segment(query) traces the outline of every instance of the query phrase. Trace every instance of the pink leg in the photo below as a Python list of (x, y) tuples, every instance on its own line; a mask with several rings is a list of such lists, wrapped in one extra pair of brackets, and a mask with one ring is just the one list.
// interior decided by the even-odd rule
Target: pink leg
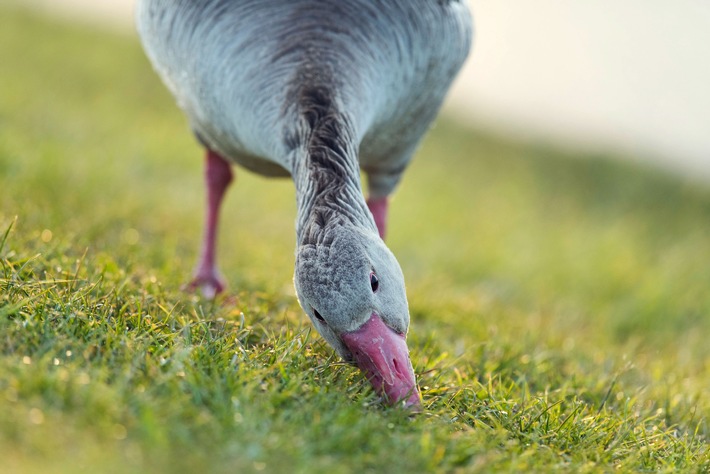
[(382, 198), (371, 198), (367, 200), (367, 204), (373, 216), (381, 238), (384, 240), (386, 233), (386, 225), (388, 206), (388, 200), (387, 196)]
[(218, 218), (221, 203), (227, 188), (233, 179), (233, 175), (230, 164), (218, 154), (211, 150), (207, 150), (205, 162), (205, 178), (207, 189), (207, 211), (200, 259), (193, 275), (193, 280), (186, 286), (190, 290), (200, 289), (204, 296), (212, 298), (224, 290), (225, 285), (217, 270), (216, 263), (216, 249)]

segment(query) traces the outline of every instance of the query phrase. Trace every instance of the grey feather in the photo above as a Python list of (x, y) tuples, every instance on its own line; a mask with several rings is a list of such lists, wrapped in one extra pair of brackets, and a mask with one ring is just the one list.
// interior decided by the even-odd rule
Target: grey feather
[[(204, 144), (239, 165), (267, 176), (291, 176), (295, 182), (298, 209), (295, 283), (300, 302), (321, 333), (346, 358), (350, 358), (338, 335), (358, 327), (375, 309), (389, 326), (405, 334), (409, 321), (404, 281), (398, 262), (379, 237), (360, 188), (359, 168), (367, 172), (370, 196), (383, 197), (393, 192), (421, 139), (435, 117), (449, 87), (470, 49), (472, 29), (470, 16), (463, 1), (424, 0), (139, 0), (136, 12), (138, 29), (150, 60), (187, 115), (193, 129)], [(370, 291), (369, 272), (376, 271), (382, 283), (377, 293)], [(314, 307), (326, 320), (325, 324), (314, 318)]]

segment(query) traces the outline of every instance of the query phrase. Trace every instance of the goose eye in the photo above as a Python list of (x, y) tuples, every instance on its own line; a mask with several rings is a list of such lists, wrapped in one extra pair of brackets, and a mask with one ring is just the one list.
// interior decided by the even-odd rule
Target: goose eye
[(316, 309), (312, 307), (313, 312), (316, 318), (320, 321), (324, 323), (325, 323), (325, 320), (321, 315)]
[(379, 280), (375, 273), (373, 271), (370, 275), (370, 282), (372, 291), (375, 292), (378, 290), (379, 286)]

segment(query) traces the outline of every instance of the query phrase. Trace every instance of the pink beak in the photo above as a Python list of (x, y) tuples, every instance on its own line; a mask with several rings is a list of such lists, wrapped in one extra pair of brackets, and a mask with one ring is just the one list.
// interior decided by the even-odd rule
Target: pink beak
[(366, 375), (375, 390), (393, 405), (403, 401), (404, 406), (417, 409), (422, 407), (405, 337), (387, 326), (377, 314), (373, 313), (369, 320), (357, 330), (342, 334), (342, 341), (351, 352), (357, 365)]

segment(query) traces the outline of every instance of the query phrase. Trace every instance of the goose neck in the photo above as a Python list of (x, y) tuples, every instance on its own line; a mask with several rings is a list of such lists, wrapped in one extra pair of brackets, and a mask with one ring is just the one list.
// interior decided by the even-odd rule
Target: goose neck
[(346, 121), (338, 122), (337, 117), (330, 117), (309, 135), (294, 168), (294, 179), (297, 195), (297, 237), (299, 245), (322, 242), (336, 229), (351, 225), (368, 232), (377, 232), (373, 218), (367, 206), (361, 190), (357, 149)]

